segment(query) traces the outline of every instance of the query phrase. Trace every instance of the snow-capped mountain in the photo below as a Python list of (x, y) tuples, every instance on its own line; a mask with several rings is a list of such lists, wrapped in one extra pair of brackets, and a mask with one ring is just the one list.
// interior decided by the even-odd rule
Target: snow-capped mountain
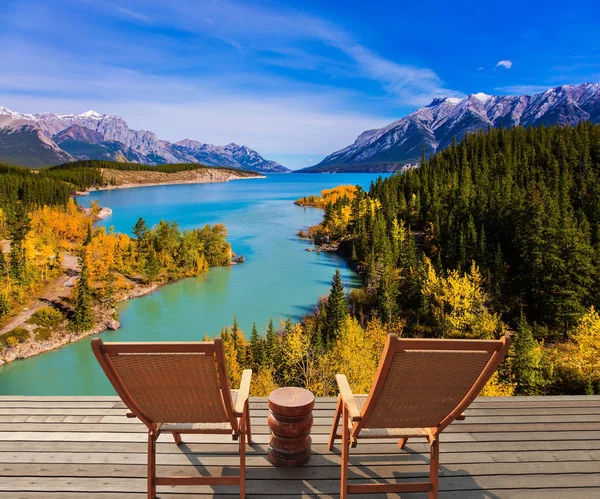
[(317, 165), (300, 170), (307, 172), (342, 171), (395, 171), (404, 165), (420, 160), (423, 145), (427, 156), (452, 143), (454, 136), (458, 141), (468, 133), (491, 127), (505, 126), (574, 125), (581, 121), (588, 120), (596, 123), (600, 122), (600, 83), (586, 83), (581, 85), (563, 85), (535, 95), (505, 96), (494, 96), (478, 93), (462, 98), (447, 98), (435, 99), (427, 106), (419, 109), (405, 117), (382, 128), (366, 131), (359, 135), (354, 143), (330, 155)]
[(72, 161), (73, 157), (59, 147), (51, 138), (47, 136), (31, 115), (16, 113), (0, 106), (0, 162), (16, 164), (24, 164), (35, 167)]
[[(175, 144), (159, 139), (152, 131), (132, 130), (122, 118), (99, 113), (92, 110), (79, 114), (57, 114), (51, 113), (23, 114), (11, 111), (0, 106), (0, 161), (36, 167), (78, 159), (102, 159), (135, 162), (153, 165), (168, 163), (200, 163), (212, 166), (226, 166), (264, 172), (280, 172), (289, 170), (275, 162), (263, 159), (255, 150), (232, 143), (225, 146), (215, 146), (186, 139)], [(37, 141), (32, 135), (37, 135)]]
[(211, 166), (218, 166), (241, 167), (249, 170), (267, 172), (275, 172), (288, 171), (284, 167), (273, 161), (266, 160), (260, 156), (260, 154), (244, 145), (240, 146), (234, 143), (231, 143), (225, 146), (217, 146), (209, 144), (205, 144), (189, 139), (185, 139), (172, 145), (174, 150), (186, 157), (190, 157), (197, 162)]

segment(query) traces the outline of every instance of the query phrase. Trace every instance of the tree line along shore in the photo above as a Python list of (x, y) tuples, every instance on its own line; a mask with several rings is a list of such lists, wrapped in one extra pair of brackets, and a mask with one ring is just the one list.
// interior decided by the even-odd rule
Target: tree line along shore
[(463, 338), (496, 338), (511, 330), (515, 337), (507, 359), (483, 390), (483, 395), (600, 394), (600, 318), (598, 314), (600, 258), (600, 126), (584, 122), (574, 127), (494, 129), (473, 134), (428, 159), (423, 155), (420, 168), (373, 182), (368, 192), (350, 185), (324, 191), (321, 196), (299, 199), (296, 204), (324, 209), (323, 222), (309, 229), (307, 235), (317, 244), (333, 242), (363, 278), (363, 286), (346, 294), (338, 271), (334, 274), (330, 295), (320, 299), (312, 311), (296, 324), (289, 320), (269, 327), (260, 335), (256, 323), (249, 334), (240, 330), (236, 320), (222, 331), (231, 381), (234, 385), (246, 366), (254, 369), (253, 395), (264, 395), (277, 386), (303, 386), (321, 396), (335, 393), (334, 373), (344, 371), (356, 393), (369, 391), (386, 334), (392, 332), (407, 337)]
[(494, 129), (473, 134), (428, 159), (423, 156), (420, 167), (373, 182), (368, 192), (354, 186), (343, 186), (295, 201), (297, 205), (323, 208), (324, 220), (304, 233), (317, 244), (335, 245), (362, 277), (363, 286), (346, 293), (338, 270), (334, 275), (331, 290), (300, 323), (270, 323), (261, 336), (255, 324), (250, 334), (241, 331), (236, 321), (222, 331), (231, 382), (237, 383), (244, 367), (254, 369), (253, 395), (264, 395), (277, 386), (303, 386), (319, 396), (335, 395), (334, 374), (343, 371), (356, 394), (369, 392), (386, 336), (390, 331), (406, 337), (492, 339), (511, 331), (514, 341), (507, 358), (483, 390), (482, 395), (496, 396), (523, 395), (600, 394), (600, 243), (600, 125), (584, 123), (572, 127)]
[[(0, 164), (0, 240), (4, 240), (0, 257), (0, 363), (34, 355), (91, 334), (119, 326), (115, 304), (124, 299), (140, 296), (154, 290), (158, 285), (205, 272), (212, 266), (231, 265), (233, 255), (226, 237), (226, 228), (219, 224), (188, 231), (181, 231), (176, 222), (161, 221), (151, 229), (141, 218), (132, 230), (133, 237), (93, 226), (101, 209), (95, 202), (86, 210), (80, 208), (72, 196), (74, 192), (115, 185), (114, 176), (124, 172), (142, 174), (150, 167), (99, 162), (86, 162), (59, 166), (35, 172), (19, 167)], [(198, 165), (165, 165), (156, 168), (161, 175), (178, 175), (182, 172), (195, 174), (211, 168), (198, 169)], [(235, 174), (229, 169), (214, 169), (228, 176)]]

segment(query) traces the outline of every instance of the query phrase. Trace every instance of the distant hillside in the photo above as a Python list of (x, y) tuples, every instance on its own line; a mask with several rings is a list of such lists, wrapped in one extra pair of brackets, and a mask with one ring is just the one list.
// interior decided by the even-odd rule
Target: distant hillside
[(110, 160), (155, 165), (174, 163), (193, 163), (211, 166), (221, 166), (263, 172), (285, 172), (289, 170), (276, 162), (264, 159), (259, 153), (246, 146), (232, 143), (225, 146), (217, 146), (186, 139), (174, 144), (160, 139), (151, 131), (131, 130), (122, 118), (90, 111), (80, 114), (56, 114), (50, 113), (22, 114), (0, 106), (0, 161), (37, 168), (73, 160)]
[(42, 170), (38, 176), (59, 179), (72, 185), (79, 190), (85, 190), (95, 188), (115, 188), (132, 187), (146, 185), (196, 183), (221, 182), (245, 178), (254, 178), (263, 177), (260, 173), (236, 168), (216, 167), (211, 167), (195, 164), (168, 164), (152, 166), (129, 163), (90, 160), (86, 161), (69, 162)]
[(483, 129), (515, 126), (574, 125), (582, 121), (600, 122), (600, 83), (587, 83), (580, 85), (563, 85), (535, 95), (505, 96), (492, 96), (480, 93), (470, 95), (464, 98), (450, 98), (434, 99), (430, 105), (419, 109), (407, 116), (380, 129), (368, 130), (359, 135), (354, 143), (328, 156), (317, 165), (299, 170), (307, 173), (332, 172), (373, 172), (396, 171), (404, 165), (420, 161), (423, 147), (428, 157), (451, 143), (455, 137), (458, 141), (468, 133)]

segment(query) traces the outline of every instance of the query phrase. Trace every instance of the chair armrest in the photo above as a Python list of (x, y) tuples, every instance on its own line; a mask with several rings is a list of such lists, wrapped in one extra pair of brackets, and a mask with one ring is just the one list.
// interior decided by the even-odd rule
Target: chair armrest
[(243, 371), (241, 380), (234, 409), (234, 414), (237, 416), (242, 416), (244, 411), (244, 407), (249, 397), (250, 385), (252, 374), (252, 370), (248, 369)]
[(336, 380), (338, 385), (341, 398), (348, 410), (351, 418), (353, 422), (359, 421), (361, 420), (361, 416), (360, 412), (357, 407), (355, 399), (346, 377), (344, 374), (336, 374)]

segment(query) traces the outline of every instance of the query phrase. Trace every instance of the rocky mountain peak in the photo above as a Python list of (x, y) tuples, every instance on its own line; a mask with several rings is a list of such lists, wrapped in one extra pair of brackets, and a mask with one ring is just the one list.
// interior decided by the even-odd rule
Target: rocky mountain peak
[[(158, 138), (154, 132), (130, 129), (125, 120), (117, 116), (106, 115), (94, 110), (89, 110), (80, 114), (56, 114), (47, 112), (35, 114), (22, 114), (11, 111), (4, 107), (0, 107), (0, 131), (9, 124), (13, 128), (34, 127), (38, 136), (35, 141), (38, 147), (52, 148), (56, 154), (44, 164), (51, 164), (77, 159), (105, 159), (143, 163), (151, 165), (169, 163), (197, 163), (212, 166), (224, 166), (263, 172), (288, 171), (285, 167), (265, 159), (249, 147), (231, 143), (226, 146), (216, 146), (188, 139), (173, 143)], [(2, 161), (2, 141), (17, 140), (16, 136), (7, 138), (6, 134), (0, 134), (0, 161)], [(35, 149), (35, 145), (16, 144), (12, 149), (25, 151)], [(26, 159), (20, 161), (17, 154), (16, 163), (28, 166)], [(41, 166), (36, 158), (34, 166)], [(14, 155), (9, 159), (15, 163)]]
[(585, 83), (580, 85), (562, 85), (534, 95), (490, 95), (480, 92), (461, 98), (456, 97), (436, 98), (428, 105), (380, 129), (365, 131), (358, 136), (354, 143), (328, 156), (318, 165), (304, 169), (304, 171), (394, 171), (406, 164), (419, 161), (423, 146), (427, 154), (431, 154), (451, 143), (454, 138), (459, 140), (467, 134), (490, 127), (507, 126), (574, 125), (581, 121), (589, 120), (595, 123), (600, 122), (600, 83)]

